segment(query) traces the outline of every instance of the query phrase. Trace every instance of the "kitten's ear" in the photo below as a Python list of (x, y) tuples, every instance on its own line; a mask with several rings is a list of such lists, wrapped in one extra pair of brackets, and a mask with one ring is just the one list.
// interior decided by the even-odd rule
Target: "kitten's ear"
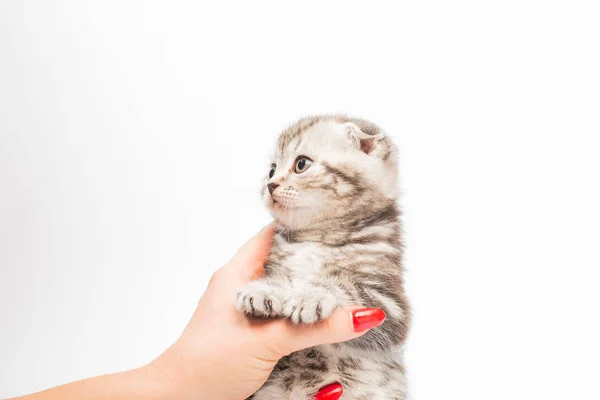
[(384, 135), (380, 133), (369, 134), (364, 132), (355, 124), (351, 122), (348, 122), (343, 125), (347, 135), (358, 149), (369, 155), (380, 155), (381, 151), (386, 145), (384, 142)]

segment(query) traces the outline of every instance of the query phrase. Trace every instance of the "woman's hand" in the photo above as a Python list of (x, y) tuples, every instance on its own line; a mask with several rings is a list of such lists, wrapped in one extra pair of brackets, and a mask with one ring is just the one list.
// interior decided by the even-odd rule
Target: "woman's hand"
[[(114, 400), (118, 399), (137, 400), (176, 400), (199, 399), (222, 400), (244, 400), (261, 387), (267, 379), (279, 359), (291, 352), (321, 344), (346, 341), (361, 336), (369, 329), (381, 324), (385, 316), (380, 309), (339, 309), (328, 319), (313, 325), (291, 325), (287, 320), (253, 321), (236, 311), (234, 303), (237, 291), (254, 278), (260, 276), (272, 242), (273, 229), (269, 225), (242, 247), (232, 260), (214, 274), (188, 325), (178, 340), (160, 356), (148, 365), (134, 370), (82, 380), (20, 398), (20, 400)], [(335, 384), (319, 391), (316, 400), (336, 400), (341, 393), (341, 385)]]
[(240, 249), (231, 261), (214, 274), (189, 324), (178, 341), (150, 365), (151, 370), (171, 383), (179, 398), (208, 398), (216, 400), (242, 400), (250, 396), (264, 384), (278, 360), (291, 352), (321, 344), (345, 341), (361, 336), (369, 329), (382, 323), (384, 316), (380, 310), (338, 310), (328, 319), (312, 326), (304, 325), (293, 326), (287, 320), (253, 321), (236, 311), (235, 300), (238, 290), (254, 278), (260, 277), (272, 243), (273, 227), (267, 226)]

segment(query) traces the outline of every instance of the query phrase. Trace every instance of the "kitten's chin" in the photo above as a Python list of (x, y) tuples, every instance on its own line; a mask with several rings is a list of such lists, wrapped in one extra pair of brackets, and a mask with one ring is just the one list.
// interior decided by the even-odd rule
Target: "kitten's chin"
[(268, 207), (272, 216), (284, 226), (291, 229), (301, 229), (307, 226), (311, 223), (311, 218), (314, 214), (309, 208), (285, 208), (277, 203), (274, 203)]

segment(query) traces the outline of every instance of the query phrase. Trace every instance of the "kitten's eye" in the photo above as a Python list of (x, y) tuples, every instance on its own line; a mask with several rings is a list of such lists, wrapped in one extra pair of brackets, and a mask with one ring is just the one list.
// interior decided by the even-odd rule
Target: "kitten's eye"
[(272, 165), (271, 169), (269, 173), (269, 178), (272, 178), (273, 177), (275, 173), (276, 167), (275, 165)]
[(294, 171), (299, 174), (305, 172), (312, 164), (312, 160), (306, 157), (300, 157), (296, 162), (295, 166)]

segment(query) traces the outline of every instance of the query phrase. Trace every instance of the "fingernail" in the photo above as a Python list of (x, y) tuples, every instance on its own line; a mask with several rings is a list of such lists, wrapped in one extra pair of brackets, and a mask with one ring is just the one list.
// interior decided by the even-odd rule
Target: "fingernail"
[(355, 332), (360, 332), (369, 329), (373, 328), (382, 324), (386, 317), (384, 311), (378, 308), (364, 308), (352, 312), (353, 327)]
[(338, 400), (341, 396), (343, 392), (343, 388), (341, 384), (337, 383), (326, 386), (318, 392), (314, 398), (314, 400)]

